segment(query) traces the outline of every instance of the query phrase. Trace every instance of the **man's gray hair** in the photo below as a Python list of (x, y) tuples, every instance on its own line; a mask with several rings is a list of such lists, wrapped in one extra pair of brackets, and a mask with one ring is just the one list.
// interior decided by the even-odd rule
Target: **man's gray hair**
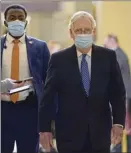
[(69, 22), (69, 26), (68, 24), (70, 30), (72, 25), (76, 20), (77, 20), (82, 17), (86, 17), (89, 18), (89, 19), (91, 23), (92, 28), (95, 28), (96, 26), (96, 22), (93, 16), (89, 13), (85, 11), (79, 11), (75, 13), (74, 13)]

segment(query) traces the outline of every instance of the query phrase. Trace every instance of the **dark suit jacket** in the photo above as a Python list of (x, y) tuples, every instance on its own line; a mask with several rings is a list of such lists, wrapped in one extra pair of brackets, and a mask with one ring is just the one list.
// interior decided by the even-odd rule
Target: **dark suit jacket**
[(78, 61), (76, 52), (76, 48), (77, 47), (73, 46), (57, 53), (53, 54), (51, 58), (47, 75), (43, 96), (41, 103), (40, 114), (40, 132), (47, 132), (51, 130), (51, 121), (54, 117), (54, 110), (52, 110), (54, 103), (53, 99), (56, 92), (58, 95), (58, 110), (56, 116), (56, 135), (58, 150), (80, 150), (83, 145), (88, 131), (90, 134), (91, 141), (93, 148), (98, 149), (102, 148), (109, 147), (110, 143), (110, 131), (112, 126), (111, 113), (109, 103), (110, 102), (112, 107), (113, 115), (113, 124), (120, 124), (124, 126), (125, 122), (125, 90), (119, 66), (117, 62), (115, 52), (109, 50), (102, 47), (97, 46), (93, 45), (92, 50), (91, 74), (91, 78), (90, 93), (88, 99), (84, 90), (78, 65)]
[[(43, 85), (45, 81), (47, 68), (48, 68), (48, 63), (50, 55), (49, 56), (49, 51), (45, 42), (42, 41), (34, 38), (32, 37), (26, 36), (25, 41), (26, 39), (27, 54), (29, 66), (30, 71), (31, 75), (33, 78), (33, 84), (35, 88), (36, 93), (38, 98), (39, 101), (40, 99), (43, 88)], [(6, 45), (5, 43), (6, 39), (6, 36), (3, 36), (1, 39), (1, 59), (2, 59), (3, 51)], [(2, 60), (1, 61), (1, 67), (2, 65)]]

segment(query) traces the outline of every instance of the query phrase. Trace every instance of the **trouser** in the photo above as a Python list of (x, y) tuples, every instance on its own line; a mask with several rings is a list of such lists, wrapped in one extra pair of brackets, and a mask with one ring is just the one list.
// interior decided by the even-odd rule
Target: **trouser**
[(127, 111), (131, 117), (131, 98), (129, 99), (127, 99)]
[(17, 148), (17, 152), (20, 153), (37, 153), (38, 151), (39, 143), (38, 124), (38, 103), (36, 97), (32, 92), (27, 98), (26, 100), (22, 101), (20, 101), (15, 104), (11, 102), (7, 102), (3, 101), (1, 103), (1, 135), (2, 133), (1, 140), (1, 152), (4, 153), (12, 153), (14, 148), (14, 143), (16, 140)]
[(92, 146), (91, 139), (90, 138), (90, 134), (88, 133), (86, 137), (86, 141), (85, 139), (84, 143), (85, 141), (84, 145), (81, 150), (73, 150), (70, 148), (69, 147), (66, 151), (66, 148), (58, 148), (58, 152), (61, 153), (110, 153), (110, 146), (108, 147), (104, 147), (100, 149), (94, 149)]
[[(92, 145), (89, 133), (88, 132), (85, 142), (82, 152), (83, 153), (110, 153), (110, 148), (108, 147), (104, 147), (100, 149), (94, 149), (92, 146)], [(79, 153), (81, 153), (80, 151)]]

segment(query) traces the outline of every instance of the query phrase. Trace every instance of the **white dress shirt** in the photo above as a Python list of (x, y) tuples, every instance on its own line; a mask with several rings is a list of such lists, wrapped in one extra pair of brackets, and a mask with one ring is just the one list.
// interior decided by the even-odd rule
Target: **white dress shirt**
[[(10, 78), (11, 76), (11, 66), (12, 56), (12, 52), (14, 44), (13, 42), (14, 38), (12, 37), (8, 34), (7, 33), (6, 42), (6, 47), (3, 51), (2, 64), (2, 80), (7, 79), (5, 78)], [(25, 35), (24, 35), (18, 40), (20, 40), (19, 47), (19, 54), (20, 58), (18, 59), (20, 59), (19, 64), (19, 80), (22, 80), (26, 78), (30, 77), (29, 65), (28, 62), (27, 55), (27, 51), (25, 39)], [(29, 94), (30, 90), (27, 90), (19, 93), (19, 97), (18, 101), (25, 100), (26, 98)], [(1, 98), (1, 100), (8, 101), (10, 101), (10, 96), (6, 95), (2, 95)]]

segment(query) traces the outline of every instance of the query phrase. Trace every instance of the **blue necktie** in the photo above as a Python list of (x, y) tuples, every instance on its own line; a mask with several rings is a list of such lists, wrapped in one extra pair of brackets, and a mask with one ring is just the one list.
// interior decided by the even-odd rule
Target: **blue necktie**
[(88, 97), (89, 95), (90, 81), (88, 66), (88, 64), (86, 60), (86, 58), (87, 54), (82, 54), (81, 68), (81, 72), (82, 80), (85, 91), (87, 95)]

